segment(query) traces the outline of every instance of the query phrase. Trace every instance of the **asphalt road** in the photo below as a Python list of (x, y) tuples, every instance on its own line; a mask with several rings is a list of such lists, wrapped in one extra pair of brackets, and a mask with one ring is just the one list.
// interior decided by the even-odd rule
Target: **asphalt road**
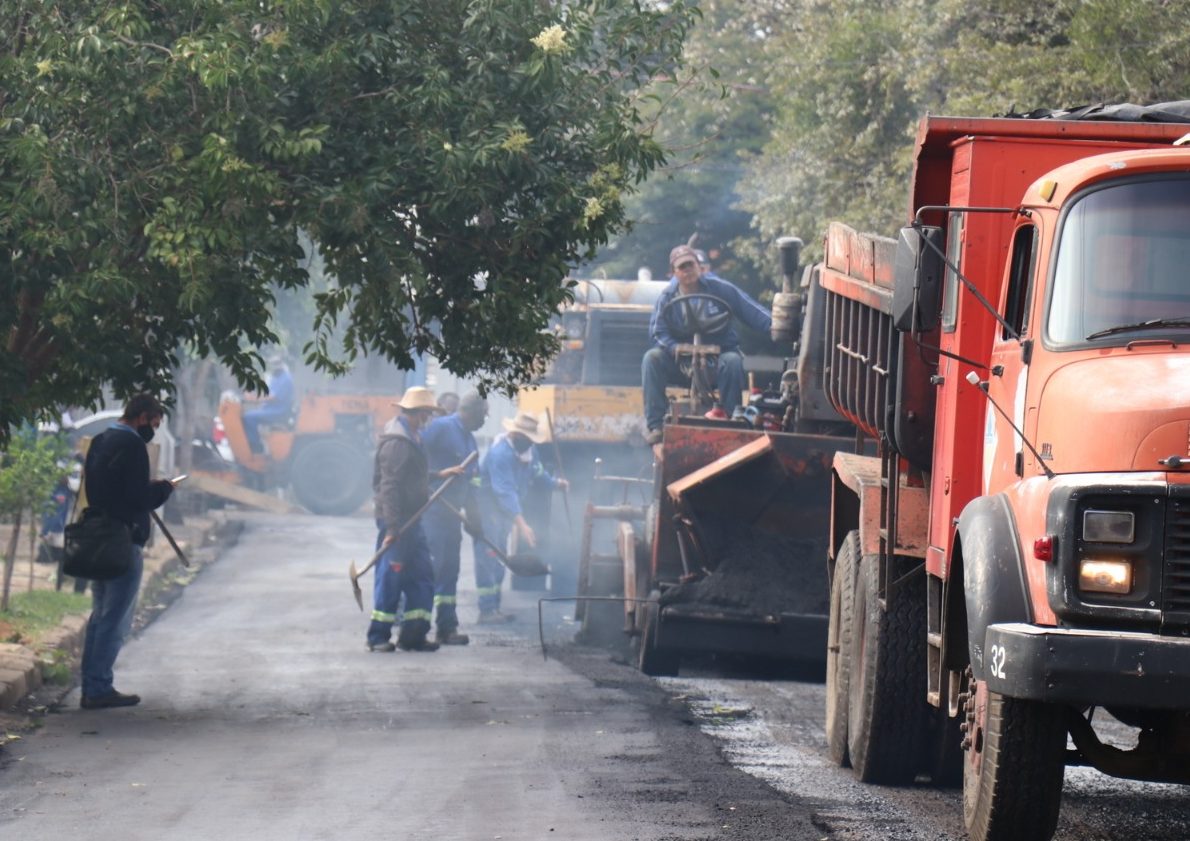
[[(535, 605), (529, 594), (514, 593), (509, 600), (523, 619), (501, 629), (470, 629), (473, 645), (432, 653), (371, 654), (364, 650), (365, 615), (357, 612), (346, 575), (347, 562), (368, 557), (373, 533), (365, 519), (253, 516), (235, 546), (201, 572), (171, 607), (126, 646), (117, 666), (117, 688), (144, 696), (139, 708), (83, 712), (75, 689), (37, 732), (8, 748), (0, 759), (0, 837), (32, 841), (65, 839), (372, 839), (424, 835), (439, 839), (791, 839), (822, 837), (805, 805), (724, 761), (682, 702), (603, 652), (566, 647), (568, 606), (551, 606), (549, 633), (566, 661), (544, 660), (537, 645)], [(464, 622), (475, 616), (473, 603), (464, 602)]]
[[(964, 838), (960, 793), (921, 785), (893, 789), (862, 785), (826, 759), (822, 727), (823, 687), (819, 679), (776, 679), (713, 660), (690, 664), (679, 678), (650, 680), (624, 663), (623, 656), (572, 644), (571, 605), (545, 605), (550, 660), (543, 660), (537, 638), (535, 594), (512, 592), (505, 599), (521, 620), (498, 629), (469, 627), (473, 645), (427, 654), (368, 654), (362, 646), (366, 617), (355, 608), (346, 575), (347, 560), (367, 558), (372, 535), (366, 520), (253, 515), (236, 546), (200, 573), (172, 606), (126, 647), (117, 668), (117, 687), (146, 697), (137, 709), (81, 711), (75, 689), (40, 730), (0, 753), (0, 838), (41, 839), (369, 839), (430, 833), (437, 839), (619, 839), (935, 841)], [(1173, 841), (1190, 837), (1190, 800), (1184, 787), (1117, 781), (1087, 769), (1068, 769), (1057, 841)], [(472, 583), (464, 579), (461, 592), (464, 624), (475, 617)]]

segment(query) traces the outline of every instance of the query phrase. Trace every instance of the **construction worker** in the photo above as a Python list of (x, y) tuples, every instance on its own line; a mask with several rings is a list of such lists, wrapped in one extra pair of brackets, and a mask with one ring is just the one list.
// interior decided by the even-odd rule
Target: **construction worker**
[[(430, 389), (422, 387), (408, 388), (399, 402), (400, 414), (386, 428), (379, 441), (375, 457), (373, 482), (376, 520), (378, 529), (376, 548), (386, 550), (375, 567), (374, 607), (367, 635), (367, 649), (374, 652), (392, 652), (398, 647), (408, 651), (436, 651), (439, 644), (428, 639), (434, 597), (434, 570), (429, 546), (421, 521), (413, 519), (429, 499), (428, 466), (426, 454), (420, 442), (420, 433), (433, 416), (441, 412)], [(397, 642), (392, 643), (391, 634), (402, 595), (406, 602)]]
[(292, 414), (295, 395), (294, 382), (283, 357), (277, 353), (268, 359), (269, 375), (266, 381), (268, 396), (255, 407), (243, 412), (242, 419), (245, 437), (253, 454), (263, 452), (263, 445), (259, 430), (260, 425), (287, 423)]
[[(471, 481), (479, 476), (479, 464), (471, 463), (463, 477), (455, 480), (443, 495), (442, 500), (427, 511), (425, 527), (435, 567), (436, 642), (443, 645), (467, 645), (469, 636), (458, 632), (457, 593), (462, 537), (462, 522), (442, 501), (459, 511), (466, 509), (468, 514), (473, 514), (474, 502), (470, 500)], [(471, 392), (459, 399), (455, 413), (433, 419), (422, 432), (422, 442), (427, 454), (431, 483), (436, 489), (451, 473), (450, 468), (460, 464), (471, 454), (477, 452), (477, 444), (473, 433), (483, 427), (488, 413), (488, 402), (477, 393)]]
[[(682, 341), (688, 341), (689, 337), (672, 335), (670, 323), (661, 315), (671, 301), (686, 295), (702, 294), (711, 295), (723, 301), (734, 317), (758, 332), (768, 336), (771, 326), (771, 316), (761, 305), (731, 283), (710, 272), (702, 275), (696, 250), (687, 245), (678, 245), (670, 251), (670, 266), (673, 274), (667, 287), (657, 299), (650, 323), (650, 334), (654, 344), (642, 358), (642, 378), (647, 430), (646, 441), (655, 446), (661, 441), (663, 420), (668, 408), (665, 391), (668, 383), (688, 383), (681, 373), (676, 358), (676, 347)], [(739, 339), (733, 324), (729, 321), (714, 333), (703, 337), (705, 343), (719, 346), (717, 385), (722, 416), (730, 417), (741, 400), (744, 384), (743, 357), (739, 350)], [(703, 299), (693, 304), (706, 316), (716, 315), (722, 308), (714, 302)], [(676, 317), (684, 318), (680, 306)]]
[[(481, 463), (480, 474), (481, 481), (480, 502), (484, 536), (498, 546), (509, 546), (510, 538), (531, 548), (536, 547), (536, 535), (523, 516), (522, 503), (531, 485), (538, 484), (564, 490), (569, 488), (567, 480), (555, 478), (544, 469), (534, 446), (548, 440), (537, 418), (522, 410), (514, 418), (502, 421), (506, 433), (495, 440)], [(475, 571), (479, 604), (479, 624), (492, 624), (510, 621), (515, 617), (500, 612), (500, 607), (504, 568), (496, 554), (487, 546), (475, 540)]]

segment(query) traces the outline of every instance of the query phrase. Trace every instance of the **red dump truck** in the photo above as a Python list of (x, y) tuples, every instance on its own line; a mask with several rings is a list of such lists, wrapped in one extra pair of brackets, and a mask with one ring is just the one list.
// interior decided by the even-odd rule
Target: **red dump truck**
[[(929, 775), (938, 783), (962, 780), (965, 823), (976, 841), (1049, 839), (1055, 830), (1066, 764), (1090, 765), (1109, 775), (1152, 781), (1190, 783), (1190, 146), (1190, 107), (1099, 113), (1101, 119), (923, 118), (916, 139), (910, 223), (894, 240), (831, 225), (811, 281), (824, 300), (825, 387), (831, 403), (879, 448), (877, 457), (836, 453), (832, 470), (826, 723), (831, 757), (868, 782), (899, 784)], [(1092, 723), (1097, 713), (1136, 729), (1135, 748), (1106, 744)]]

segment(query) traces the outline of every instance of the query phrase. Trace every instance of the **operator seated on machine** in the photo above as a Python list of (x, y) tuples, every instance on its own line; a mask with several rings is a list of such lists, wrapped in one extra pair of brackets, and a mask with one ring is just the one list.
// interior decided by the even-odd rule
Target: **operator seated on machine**
[(292, 416), (295, 392), (293, 379), (282, 355), (276, 354), (268, 359), (269, 374), (266, 380), (268, 396), (255, 407), (243, 412), (242, 418), (245, 437), (253, 453), (260, 453), (264, 450), (260, 432), (260, 425), (286, 424)]
[(643, 394), (647, 428), (646, 442), (653, 445), (660, 444), (662, 425), (667, 411), (666, 386), (687, 384), (677, 363), (678, 346), (693, 339), (692, 321), (718, 325), (700, 336), (702, 343), (717, 345), (719, 350), (716, 384), (723, 416), (730, 418), (740, 404), (745, 380), (738, 336), (732, 324), (732, 316), (766, 336), (771, 329), (771, 316), (761, 305), (731, 283), (711, 273), (701, 274), (696, 250), (685, 244), (671, 249), (669, 260), (672, 274), (669, 285), (657, 300), (650, 322), (650, 336), (654, 345), (645, 354), (642, 361)]

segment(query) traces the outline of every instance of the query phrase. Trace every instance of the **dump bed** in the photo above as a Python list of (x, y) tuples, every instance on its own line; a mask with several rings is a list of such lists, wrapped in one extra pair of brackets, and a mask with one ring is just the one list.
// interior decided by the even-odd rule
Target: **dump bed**
[[(893, 334), (890, 313), (894, 284), (895, 240), (832, 223), (827, 232), (819, 281), (826, 293), (827, 394), (837, 410), (870, 437), (888, 437), (897, 451), (922, 468), (929, 469), (933, 448), (935, 406), (938, 390), (932, 381), (938, 347), (978, 363), (986, 362), (995, 321), (991, 314), (973, 305), (943, 335), (938, 331), (920, 338), (920, 346), (909, 337)], [(953, 221), (945, 208), (1018, 206), (1029, 184), (1060, 165), (1101, 152), (1169, 145), (1186, 134), (1186, 123), (1124, 122), (1107, 120), (925, 117), (917, 134), (908, 223), (921, 211), (920, 221), (950, 231)], [(993, 305), (998, 305), (1011, 228), (1011, 214), (967, 212), (959, 241), (947, 247), (965, 274)], [(948, 421), (978, 435), (979, 418), (954, 416)], [(949, 294), (958, 295), (957, 280), (948, 276)]]

